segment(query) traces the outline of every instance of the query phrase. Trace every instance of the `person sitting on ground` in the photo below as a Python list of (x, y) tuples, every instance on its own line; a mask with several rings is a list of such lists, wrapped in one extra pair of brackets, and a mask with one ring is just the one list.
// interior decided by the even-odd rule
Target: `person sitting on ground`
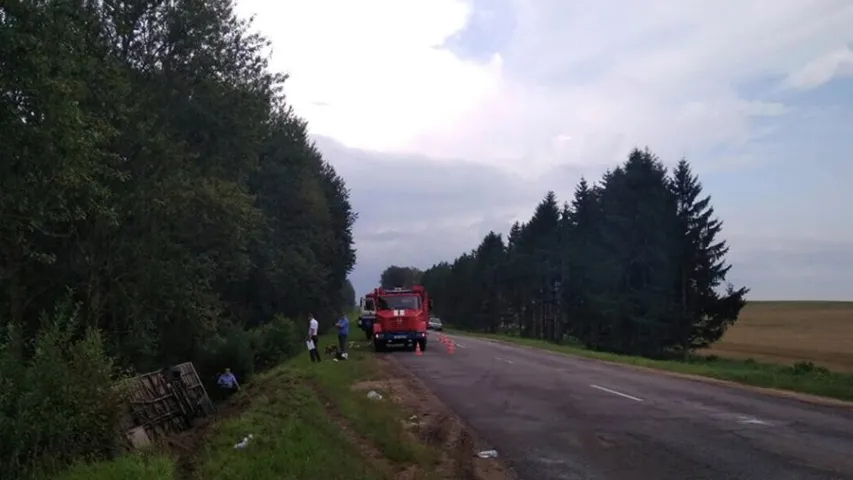
[(231, 372), (230, 368), (226, 368), (224, 373), (220, 374), (217, 381), (218, 387), (229, 395), (237, 391), (240, 387), (235, 375)]

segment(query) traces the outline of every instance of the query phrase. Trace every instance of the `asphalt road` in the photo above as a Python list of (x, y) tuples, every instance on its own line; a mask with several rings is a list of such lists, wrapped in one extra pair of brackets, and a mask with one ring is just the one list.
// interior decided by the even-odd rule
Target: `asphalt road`
[(638, 480), (741, 479), (772, 480), (853, 479), (853, 409), (817, 405), (742, 389), (686, 379), (468, 337), (451, 337), (457, 346), (451, 356), (432, 333), (427, 350), (421, 357), (401, 350), (390, 355), (421, 377), (428, 387), (487, 441), (513, 466), (522, 480), (575, 479)]

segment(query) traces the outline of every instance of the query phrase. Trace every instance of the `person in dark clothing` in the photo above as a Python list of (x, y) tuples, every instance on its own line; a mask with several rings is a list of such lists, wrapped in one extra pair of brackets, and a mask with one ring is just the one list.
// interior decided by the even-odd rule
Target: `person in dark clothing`
[(338, 328), (339, 350), (340, 355), (344, 358), (346, 358), (347, 350), (347, 343), (349, 328), (349, 321), (347, 317), (343, 314), (341, 314), (338, 321), (337, 320), (336, 327)]
[(372, 339), (373, 331), (373, 319), (366, 317), (361, 317), (359, 321), (360, 326), (364, 333), (366, 341), (370, 341)]

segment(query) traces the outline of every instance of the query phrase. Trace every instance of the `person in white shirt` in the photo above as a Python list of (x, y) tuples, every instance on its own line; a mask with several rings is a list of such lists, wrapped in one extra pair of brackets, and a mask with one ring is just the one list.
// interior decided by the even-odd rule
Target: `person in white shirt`
[(321, 362), (321, 357), (318, 350), (318, 327), (319, 329), (318, 321), (314, 317), (312, 313), (309, 317), (309, 325), (308, 338), (313, 344), (313, 349), (309, 350), (310, 357), (312, 362)]

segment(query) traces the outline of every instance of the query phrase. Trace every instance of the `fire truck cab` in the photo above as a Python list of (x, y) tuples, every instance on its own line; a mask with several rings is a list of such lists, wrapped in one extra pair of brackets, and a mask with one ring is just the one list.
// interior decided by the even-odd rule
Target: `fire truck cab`
[(431, 302), (426, 291), (423, 286), (415, 285), (408, 289), (400, 288), (387, 289), (377, 288), (370, 295), (374, 301), (375, 309), (373, 325), (373, 339), (375, 351), (382, 351), (393, 345), (400, 345), (413, 349), (418, 345), (422, 351), (426, 350), (427, 342), (427, 327)]

